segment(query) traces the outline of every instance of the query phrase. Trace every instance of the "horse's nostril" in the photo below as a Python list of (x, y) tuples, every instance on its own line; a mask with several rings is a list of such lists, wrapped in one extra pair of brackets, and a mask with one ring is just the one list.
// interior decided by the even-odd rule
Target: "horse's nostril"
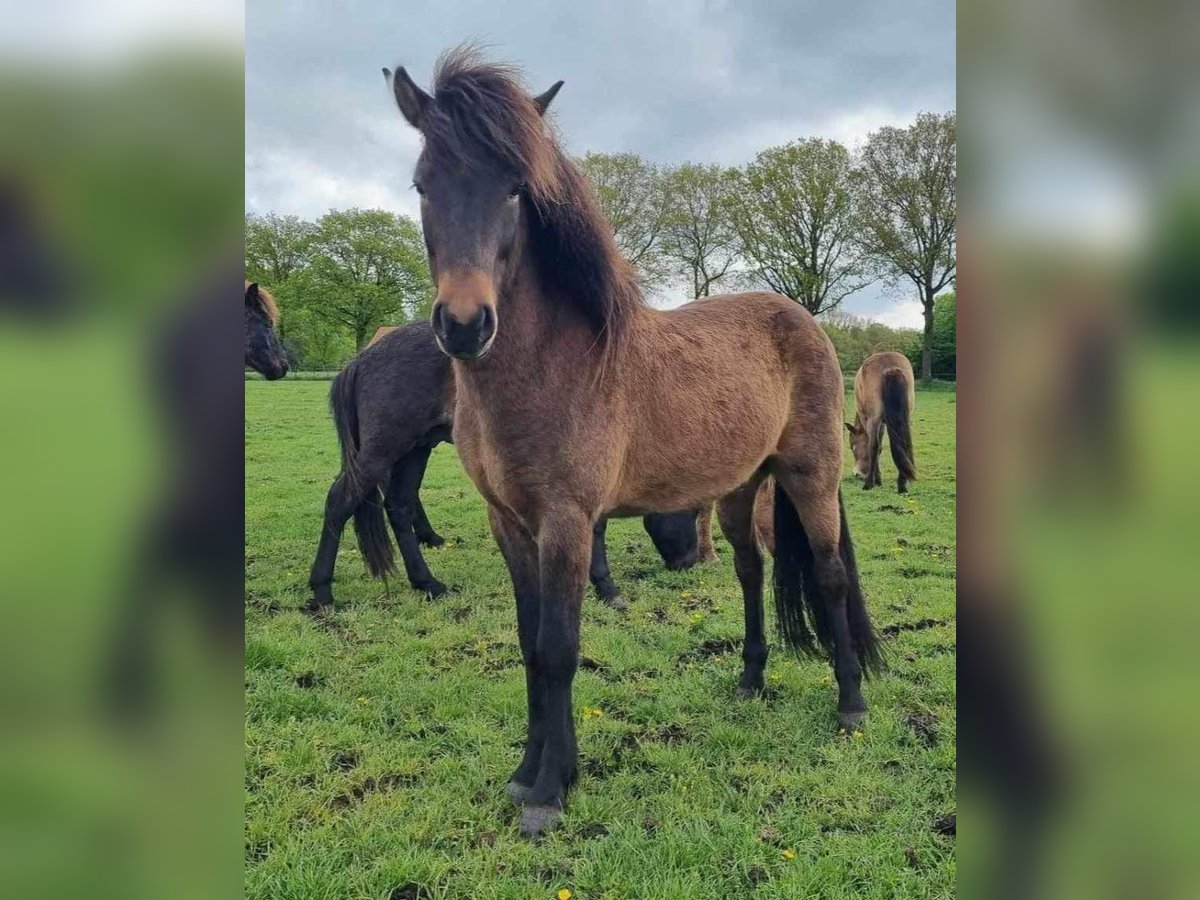
[(444, 305), (440, 303), (435, 303), (432, 312), (432, 325), (436, 333), (444, 335), (446, 332), (445, 309)]
[(480, 333), (484, 336), (489, 336), (495, 328), (495, 314), (490, 306), (486, 305), (481, 309)]

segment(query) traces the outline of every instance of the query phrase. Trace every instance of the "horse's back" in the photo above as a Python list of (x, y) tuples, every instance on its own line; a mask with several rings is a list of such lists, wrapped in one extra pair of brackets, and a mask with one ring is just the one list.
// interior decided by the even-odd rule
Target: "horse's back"
[(896, 351), (881, 351), (868, 357), (856, 373), (855, 382), (855, 396), (857, 407), (863, 414), (872, 416), (882, 411), (882, 395), (885, 378), (890, 375), (901, 378), (904, 382), (909, 406), (913, 405), (915, 379), (911, 363), (905, 355)]
[(418, 440), (429, 431), (440, 426), (448, 426), (453, 414), (453, 379), (449, 359), (438, 348), (429, 322), (421, 321), (376, 334), (371, 343), (358, 354), (350, 364), (357, 368), (357, 396), (359, 416), (365, 439), (369, 437), (385, 443), (400, 443)]

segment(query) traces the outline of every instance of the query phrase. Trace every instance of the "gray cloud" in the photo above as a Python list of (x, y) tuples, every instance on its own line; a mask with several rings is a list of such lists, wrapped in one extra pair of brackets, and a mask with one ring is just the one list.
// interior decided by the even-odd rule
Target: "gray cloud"
[[(248, 209), (315, 216), (334, 206), (384, 206), (413, 216), (417, 206), (408, 185), (420, 140), (397, 113), (379, 69), (404, 64), (419, 82), (427, 83), (439, 52), (470, 37), (490, 44), (493, 56), (522, 64), (530, 88), (539, 91), (561, 77), (567, 82), (555, 105), (556, 122), (569, 152), (630, 150), (665, 164), (686, 160), (742, 164), (759, 149), (805, 135), (833, 136), (852, 145), (881, 124), (906, 124), (921, 110), (944, 111), (955, 106), (955, 5), (949, 0), (913, 0), (909, 2), (819, 3), (782, 0), (652, 0), (576, 3), (525, 2), (518, 5), (478, 0), (391, 3), (359, 0), (336, 4), (301, 3), (296, 0), (250, 0), (246, 20), (246, 184)], [(893, 317), (900, 311), (877, 290), (851, 300), (850, 310)]]

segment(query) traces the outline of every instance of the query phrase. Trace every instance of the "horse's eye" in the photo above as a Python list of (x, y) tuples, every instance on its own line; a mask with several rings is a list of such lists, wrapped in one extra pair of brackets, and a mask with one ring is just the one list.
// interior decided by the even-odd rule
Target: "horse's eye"
[(524, 189), (524, 184), (518, 184), (512, 188), (508, 196), (508, 200), (513, 201), (519, 199)]
[(418, 194), (420, 196), (425, 197), (425, 191), (422, 185), (418, 183), (414, 182), (412, 186)]

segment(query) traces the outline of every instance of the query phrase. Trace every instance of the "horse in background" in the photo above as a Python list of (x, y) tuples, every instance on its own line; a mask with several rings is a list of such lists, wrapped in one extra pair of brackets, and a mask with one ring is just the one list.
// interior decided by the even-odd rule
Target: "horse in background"
[(775, 476), (775, 598), (780, 631), (789, 648), (830, 656), (838, 684), (838, 722), (850, 730), (867, 714), (860, 679), (883, 662), (861, 589), (840, 490), (843, 456), (844, 383), (833, 345), (806, 310), (780, 294), (756, 293), (708, 298), (666, 312), (648, 306), (586, 179), (559, 146), (543, 118), (563, 82), (534, 98), (525, 91), (511, 67), (483, 62), (468, 48), (440, 59), (430, 95), (403, 70), (385, 72), (402, 115), (425, 139), (413, 177), (437, 296), (430, 316), (438, 346), (451, 358), (456, 386), (455, 442), (465, 470), (488, 502), (490, 524), (511, 573), (526, 680), (528, 721), (523, 758), (509, 781), (508, 795), (523, 806), (520, 834), (533, 837), (556, 825), (578, 767), (571, 689), (579, 658), (580, 614), (594, 525), (605, 517), (699, 508), (715, 501), (743, 591), (746, 631), (738, 697), (753, 698), (764, 689), (767, 652), (763, 618), (763, 563), (753, 528), (755, 497), (763, 477)]
[[(332, 582), (342, 531), (351, 516), (366, 569), (375, 578), (395, 573), (394, 550), (387, 528), (390, 523), (411, 586), (434, 599), (447, 593), (447, 586), (430, 572), (420, 546), (437, 547), (445, 541), (433, 528), (419, 496), (431, 451), (442, 442), (450, 442), (456, 392), (449, 360), (438, 348), (429, 322), (380, 327), (366, 348), (347, 364), (331, 386), (330, 404), (342, 455), (341, 471), (328, 491), (321, 537), (309, 580), (312, 596), (304, 608), (310, 612), (333, 606)], [(644, 525), (668, 569), (683, 569), (695, 564), (698, 552), (694, 513), (645, 516)], [(618, 610), (627, 608), (609, 572), (605, 544), (605, 522), (601, 519), (594, 528), (590, 577), (602, 601)]]
[(288, 370), (287, 356), (276, 332), (278, 317), (278, 307), (272, 295), (257, 283), (245, 281), (245, 366), (260, 373), (268, 380), (276, 380), (285, 376)]
[(897, 489), (899, 493), (907, 493), (907, 483), (917, 478), (910, 426), (915, 399), (914, 375), (910, 361), (902, 353), (887, 351), (870, 355), (857, 372), (855, 378), (855, 396), (857, 411), (854, 423), (847, 423), (854, 460), (854, 474), (864, 480), (864, 490), (881, 484), (879, 461), (882, 449), (883, 432), (886, 427), (892, 458), (898, 471)]

